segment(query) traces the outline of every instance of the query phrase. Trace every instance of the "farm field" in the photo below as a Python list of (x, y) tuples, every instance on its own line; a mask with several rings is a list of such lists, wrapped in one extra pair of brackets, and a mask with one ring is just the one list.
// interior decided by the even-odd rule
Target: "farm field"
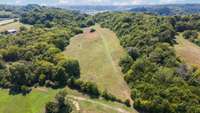
[(81, 68), (81, 78), (85, 81), (95, 82), (98, 86), (100, 89), (105, 90), (105, 89), (114, 95), (124, 100), (125, 99), (130, 98), (130, 92), (128, 87), (126, 83), (123, 79), (123, 74), (122, 74), (119, 66), (118, 65), (120, 59), (125, 53), (122, 47), (120, 46), (119, 41), (114, 33), (110, 30), (101, 28), (99, 25), (97, 25), (92, 27), (96, 29), (96, 32), (90, 33), (90, 29), (84, 29), (84, 33), (79, 35), (72, 38), (70, 44), (66, 49), (64, 53), (66, 55), (71, 56), (79, 60), (79, 61)]
[(0, 26), (3, 25), (10, 24), (8, 23), (12, 23), (16, 20), (14, 19), (8, 19), (0, 21)]
[(10, 29), (14, 29), (19, 30), (20, 26), (23, 26), (30, 27), (30, 25), (26, 25), (21, 23), (18, 21), (14, 22), (14, 20), (12, 19), (10, 20), (8, 20), (0, 21), (0, 32), (3, 32)]
[(188, 40), (184, 39), (180, 34), (178, 37), (177, 35), (177, 43), (179, 44), (175, 45), (175, 47), (176, 53), (178, 57), (185, 62), (190, 65), (194, 65), (200, 68), (200, 47), (197, 45), (193, 43)]

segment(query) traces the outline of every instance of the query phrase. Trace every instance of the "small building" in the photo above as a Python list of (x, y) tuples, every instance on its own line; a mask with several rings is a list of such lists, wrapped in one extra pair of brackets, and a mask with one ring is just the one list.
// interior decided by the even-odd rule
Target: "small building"
[(11, 29), (7, 30), (7, 33), (10, 34), (16, 34), (17, 32), (17, 30), (15, 29)]

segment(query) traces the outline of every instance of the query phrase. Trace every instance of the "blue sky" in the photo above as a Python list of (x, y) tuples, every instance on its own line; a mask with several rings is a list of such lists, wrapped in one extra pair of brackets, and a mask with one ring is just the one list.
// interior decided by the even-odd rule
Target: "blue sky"
[(32, 4), (49, 5), (134, 5), (151, 4), (173, 4), (178, 3), (176, 4), (193, 3), (200, 3), (200, 0), (0, 0), (0, 4), (14, 4), (21, 5), (28, 4)]

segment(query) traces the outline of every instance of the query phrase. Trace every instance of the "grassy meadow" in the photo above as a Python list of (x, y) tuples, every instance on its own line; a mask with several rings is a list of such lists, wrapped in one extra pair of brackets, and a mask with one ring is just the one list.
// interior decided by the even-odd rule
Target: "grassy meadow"
[(192, 65), (196, 66), (200, 68), (200, 47), (197, 45), (193, 43), (188, 40), (183, 38), (181, 34), (179, 36), (178, 35), (176, 40), (178, 44), (176, 45), (175, 46), (176, 53), (179, 58), (185, 62), (190, 65)]
[[(14, 22), (14, 21), (11, 20), (4, 20), (4, 21), (0, 21), (0, 32), (3, 32), (10, 29), (16, 29), (16, 30), (19, 30), (21, 26), (25, 26), (29, 28), (30, 27), (30, 25), (26, 25), (19, 22), (19, 21)], [(9, 23), (6, 24), (1, 24), (1, 23), (6, 23), (6, 22), (4, 22), (4, 21), (10, 21)], [(12, 22), (11, 22), (12, 21)]]
[(0, 89), (0, 113), (44, 113), (44, 107), (46, 103), (53, 99), (55, 95), (58, 91), (58, 90), (47, 89), (49, 90), (47, 91), (43, 91), (35, 89), (29, 94), (25, 96), (21, 95), (22, 94), (16, 95), (9, 95), (7, 90), (4, 90)]
[(79, 61), (81, 68), (81, 79), (92, 82), (96, 83), (100, 89), (104, 90), (106, 89), (111, 93), (116, 96), (122, 99), (126, 99), (130, 97), (130, 92), (128, 87), (126, 83), (123, 79), (123, 75), (118, 64), (120, 59), (125, 53), (122, 47), (120, 46), (119, 41), (116, 36), (113, 32), (107, 29), (100, 28), (100, 27), (101, 26), (97, 25), (92, 27), (96, 29), (96, 32), (90, 33), (90, 29), (85, 29), (83, 34), (81, 34), (71, 39), (70, 45), (67, 47), (65, 51), (64, 50), (65, 55), (71, 56), (79, 60)]

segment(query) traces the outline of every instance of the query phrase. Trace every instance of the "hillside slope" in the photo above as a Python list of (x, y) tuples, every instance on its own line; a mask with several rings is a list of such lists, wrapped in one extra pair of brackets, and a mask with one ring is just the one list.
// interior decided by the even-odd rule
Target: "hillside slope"
[(115, 34), (107, 29), (102, 29), (97, 25), (94, 27), (97, 31), (93, 33), (89, 33), (89, 29), (85, 29), (84, 34), (79, 35), (72, 39), (69, 46), (66, 49), (64, 53), (67, 55), (71, 56), (79, 60), (81, 67), (81, 79), (97, 83), (97, 84), (101, 90), (106, 89), (111, 93), (116, 96), (121, 98), (122, 99), (126, 99), (130, 97), (130, 93), (129, 89), (127, 85), (123, 79), (123, 76), (118, 65), (118, 63), (120, 59), (125, 53), (121, 46), (120, 45), (118, 40)]
[(193, 65), (200, 67), (200, 47), (196, 45), (188, 40), (185, 39), (181, 36), (177, 36), (177, 43), (179, 44), (175, 45), (175, 47), (176, 53), (178, 57), (188, 64)]

